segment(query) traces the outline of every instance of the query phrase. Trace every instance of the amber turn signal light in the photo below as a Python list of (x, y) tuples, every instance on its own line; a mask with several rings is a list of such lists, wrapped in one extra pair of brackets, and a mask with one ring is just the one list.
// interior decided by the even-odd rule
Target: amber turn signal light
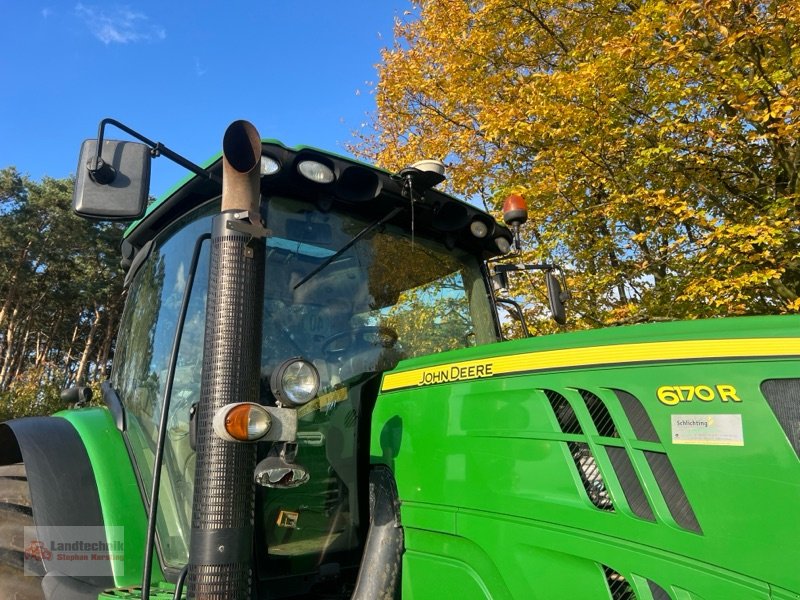
[(235, 403), (227, 405), (218, 410), (213, 419), (213, 429), (218, 436), (227, 441), (248, 442), (254, 442), (262, 438), (269, 432), (271, 425), (271, 419), (267, 410), (260, 404), (245, 402), (243, 403)]

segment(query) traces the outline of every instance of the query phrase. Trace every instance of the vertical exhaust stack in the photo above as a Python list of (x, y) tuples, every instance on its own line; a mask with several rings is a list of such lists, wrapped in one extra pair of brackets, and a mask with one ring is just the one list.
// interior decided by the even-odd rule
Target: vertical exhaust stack
[(222, 212), (233, 210), (257, 213), (259, 209), (261, 144), (258, 132), (252, 124), (246, 121), (239, 120), (232, 123), (227, 129), (223, 137), (223, 169)]
[(259, 217), (261, 144), (257, 130), (247, 121), (235, 121), (226, 130), (223, 140), (223, 179), (222, 212), (213, 221), (201, 391), (197, 416), (197, 451), (188, 578), (188, 597), (205, 600), (250, 599), (254, 500), (253, 474), (256, 463), (256, 446), (252, 444), (225, 441), (214, 433), (212, 425), (214, 414), (225, 405), (236, 402), (258, 402), (260, 370), (265, 251), (264, 236), (256, 234), (264, 230)]

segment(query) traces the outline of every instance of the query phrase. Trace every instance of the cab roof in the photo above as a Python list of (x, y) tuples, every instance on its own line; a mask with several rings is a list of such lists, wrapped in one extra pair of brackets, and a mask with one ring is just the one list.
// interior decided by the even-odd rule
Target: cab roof
[[(458, 245), (487, 258), (501, 254), (501, 248), (512, 240), (511, 232), (485, 211), (443, 192), (433, 189), (414, 191), (413, 203), (404, 191), (402, 177), (369, 164), (309, 146), (288, 147), (276, 140), (262, 139), (262, 157), (267, 157), (278, 165), (277, 171), (261, 176), (261, 195), (291, 195), (315, 204), (323, 210), (333, 208), (362, 215), (368, 219), (382, 216), (398, 206), (405, 208), (393, 222), (410, 229), (412, 219), (416, 234), (427, 232), (451, 247)], [(190, 210), (221, 195), (222, 157), (221, 153), (208, 160), (203, 166), (215, 179), (196, 175), (188, 176), (158, 200), (149, 205), (144, 216), (129, 226), (125, 233), (123, 255), (131, 255), (153, 238), (165, 227)], [(297, 171), (297, 164), (309, 160), (319, 162), (331, 168), (335, 179), (329, 183), (312, 182)], [(475, 220), (484, 224), (486, 233), (481, 237), (474, 236), (471, 226)]]

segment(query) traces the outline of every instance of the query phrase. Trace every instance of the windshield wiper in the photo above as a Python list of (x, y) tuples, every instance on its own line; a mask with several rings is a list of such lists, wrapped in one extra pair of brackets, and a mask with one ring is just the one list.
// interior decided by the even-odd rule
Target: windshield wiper
[(404, 207), (396, 207), (384, 216), (368, 225), (351, 239), (343, 246), (300, 280), (294, 287), (295, 290), (325, 268), (345, 252), (369, 232), (382, 225), (387, 222), (402, 211)]

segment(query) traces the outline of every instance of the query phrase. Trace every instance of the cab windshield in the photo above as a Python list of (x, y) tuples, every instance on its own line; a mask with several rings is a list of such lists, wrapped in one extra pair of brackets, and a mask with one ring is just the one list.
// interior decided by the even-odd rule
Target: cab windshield
[[(267, 252), (262, 359), (264, 371), (270, 371), (280, 361), (297, 355), (316, 362), (324, 385), (332, 386), (362, 373), (389, 370), (401, 359), (495, 341), (495, 324), (478, 260), (458, 250), (449, 250), (436, 243), (389, 224), (374, 225), (381, 220), (366, 220), (350, 215), (309, 209), (308, 204), (275, 197), (268, 204), (267, 224), (271, 234), (267, 241)], [(341, 253), (353, 238), (367, 229), (367, 233)]]

